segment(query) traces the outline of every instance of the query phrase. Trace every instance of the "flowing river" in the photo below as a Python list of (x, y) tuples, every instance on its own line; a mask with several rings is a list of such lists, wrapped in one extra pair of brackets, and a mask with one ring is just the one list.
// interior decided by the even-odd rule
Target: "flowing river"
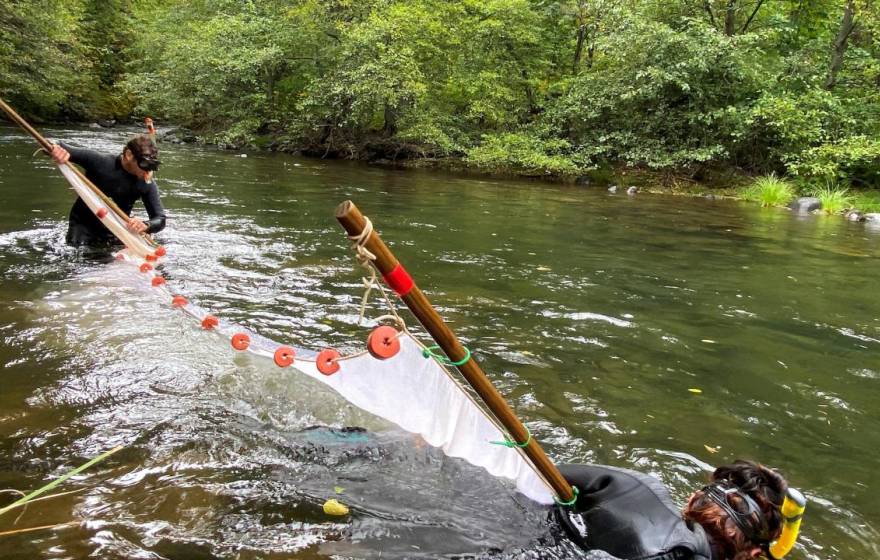
[[(362, 276), (333, 211), (339, 202), (351, 198), (363, 210), (556, 462), (600, 462), (653, 473), (665, 482), (679, 502), (705, 481), (710, 466), (746, 456), (778, 468), (810, 499), (796, 559), (880, 558), (880, 483), (874, 479), (880, 451), (880, 231), (834, 217), (808, 216), (733, 202), (680, 197), (611, 195), (601, 189), (375, 168), (357, 164), (164, 144), (159, 182), (170, 225), (157, 238), (169, 251), (163, 270), (173, 288), (206, 308), (278, 341), (311, 348), (362, 349), (369, 327), (358, 323)], [(388, 423), (353, 408), (331, 392), (267, 360), (234, 353), (228, 342), (200, 328), (139, 282), (135, 267), (78, 253), (63, 244), (72, 194), (56, 169), (22, 132), (0, 126), (0, 487), (30, 491), (117, 444), (125, 449), (57, 490), (77, 492), (31, 504), (16, 524), (17, 511), (0, 517), (0, 531), (78, 521), (67, 527), (0, 537), (0, 558), (137, 558), (150, 559), (579, 557), (548, 528), (548, 513), (476, 467), (449, 458)], [(118, 152), (132, 130), (51, 129), (46, 135), (102, 151)], [(329, 518), (320, 507), (330, 497), (350, 505), (351, 516)], [(366, 308), (370, 318), (385, 312), (376, 296)]]

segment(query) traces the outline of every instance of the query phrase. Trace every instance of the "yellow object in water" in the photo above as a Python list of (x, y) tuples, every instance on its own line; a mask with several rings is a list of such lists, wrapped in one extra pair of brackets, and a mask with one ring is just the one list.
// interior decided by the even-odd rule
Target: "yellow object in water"
[(779, 538), (771, 545), (769, 550), (772, 557), (778, 560), (782, 558), (790, 552), (796, 542), (806, 504), (806, 500), (802, 493), (793, 488), (789, 488), (781, 508), (781, 512), (783, 517), (783, 527)]
[(341, 516), (349, 514), (349, 508), (335, 499), (328, 499), (323, 505), (323, 509), (326, 514), (331, 515), (337, 516)]

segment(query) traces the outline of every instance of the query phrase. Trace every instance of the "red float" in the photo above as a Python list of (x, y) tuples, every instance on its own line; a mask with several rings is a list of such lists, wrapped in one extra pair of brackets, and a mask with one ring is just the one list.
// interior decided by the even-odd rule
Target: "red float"
[(201, 323), (202, 328), (209, 330), (216, 328), (219, 324), (218, 318), (212, 315), (206, 315), (203, 319)]
[(154, 256), (156, 255), (149, 254), (145, 256), (145, 260), (149, 262), (153, 262), (157, 261), (158, 257)]
[(321, 351), (316, 358), (316, 366), (319, 372), (324, 375), (329, 376), (339, 371), (340, 367), (338, 360), (340, 358), (340, 354), (336, 350), (327, 348)]
[(153, 270), (153, 266), (148, 263), (142, 263), (139, 268), (142, 273), (145, 273), (150, 271)]
[(368, 337), (367, 346), (369, 353), (377, 358), (382, 360), (390, 358), (397, 354), (400, 349), (400, 343), (398, 339), (398, 331), (393, 327), (385, 325), (375, 328)]
[(107, 216), (108, 212), (107, 208), (102, 207), (97, 210), (96, 215), (99, 219), (102, 219)]
[(156, 276), (152, 279), (151, 283), (153, 287), (157, 287), (165, 284), (166, 282), (165, 278), (161, 276)]
[(183, 307), (187, 305), (189, 301), (183, 296), (177, 295), (172, 297), (172, 306), (175, 307)]
[(287, 367), (294, 363), (295, 350), (288, 346), (279, 346), (274, 353), (274, 362), (280, 367)]
[(234, 349), (240, 351), (246, 351), (250, 344), (250, 337), (245, 333), (237, 333), (232, 336), (231, 340), (231, 344)]
[(154, 252), (155, 257), (161, 257), (166, 255), (166, 250), (163, 246), (158, 246)]

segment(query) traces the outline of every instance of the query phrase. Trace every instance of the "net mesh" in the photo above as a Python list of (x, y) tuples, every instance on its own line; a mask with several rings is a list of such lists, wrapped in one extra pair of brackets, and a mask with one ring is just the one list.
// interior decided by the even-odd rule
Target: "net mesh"
[[(506, 434), (494, 417), (480, 406), (475, 398), (455, 375), (435, 359), (423, 354), (424, 346), (405, 328), (399, 333), (400, 351), (387, 359), (379, 359), (364, 351), (338, 359), (340, 369), (331, 375), (321, 374), (316, 365), (317, 351), (296, 347), (292, 368), (330, 387), (355, 406), (394, 423), (406, 430), (422, 437), (428, 444), (440, 448), (448, 456), (460, 458), (485, 469), (492, 475), (512, 480), (520, 492), (534, 501), (544, 504), (553, 504), (553, 493), (549, 484), (538, 474), (521, 449), (491, 443), (505, 439)], [(118, 256), (139, 267), (146, 257), (155, 251), (143, 238), (128, 231), (123, 218), (109, 209), (101, 220), (127, 247)], [(246, 334), (249, 340), (246, 352), (272, 359), (281, 344), (219, 317), (211, 332), (229, 339), (238, 334)], [(59, 165), (61, 171), (77, 193), (96, 214), (106, 206), (99, 196), (66, 165)], [(171, 301), (174, 296), (164, 281), (155, 284), (152, 279), (161, 277), (153, 267), (141, 267), (147, 285)], [(185, 313), (201, 323), (211, 314), (189, 301), (177, 306)]]

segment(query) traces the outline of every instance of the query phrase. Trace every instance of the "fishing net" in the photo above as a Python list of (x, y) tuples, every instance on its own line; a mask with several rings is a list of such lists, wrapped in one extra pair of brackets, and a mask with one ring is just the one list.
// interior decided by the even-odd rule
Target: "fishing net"
[(143, 258), (154, 253), (156, 247), (152, 245), (143, 237), (128, 230), (127, 227), (126, 218), (117, 213), (111, 202), (107, 201), (105, 196), (98, 192), (67, 164), (59, 164), (59, 169), (74, 190), (85, 203), (98, 217), (105, 226), (123, 243), (132, 255)]
[[(400, 348), (384, 359), (365, 350), (354, 354), (326, 359), (326, 355), (314, 350), (284, 345), (213, 315), (170, 290), (164, 278), (153, 268), (161, 254), (146, 239), (129, 231), (126, 222), (98, 192), (67, 165), (59, 165), (60, 170), (76, 192), (109, 229), (126, 247), (116, 258), (138, 266), (148, 284), (168, 299), (172, 305), (198, 321), (203, 328), (228, 339), (235, 349), (274, 360), (279, 367), (290, 367), (329, 386), (352, 404), (422, 437), (428, 444), (440, 448), (448, 456), (461, 458), (488, 471), (492, 475), (512, 480), (521, 493), (541, 504), (553, 504), (553, 492), (550, 486), (536, 471), (521, 448), (511, 444), (505, 430), (489, 411), (484, 409), (456, 375), (440, 362), (437, 355), (427, 350), (406, 327), (383, 290), (392, 315), (387, 316), (397, 324), (391, 344)], [(375, 282), (374, 276), (367, 283), (367, 297)]]

